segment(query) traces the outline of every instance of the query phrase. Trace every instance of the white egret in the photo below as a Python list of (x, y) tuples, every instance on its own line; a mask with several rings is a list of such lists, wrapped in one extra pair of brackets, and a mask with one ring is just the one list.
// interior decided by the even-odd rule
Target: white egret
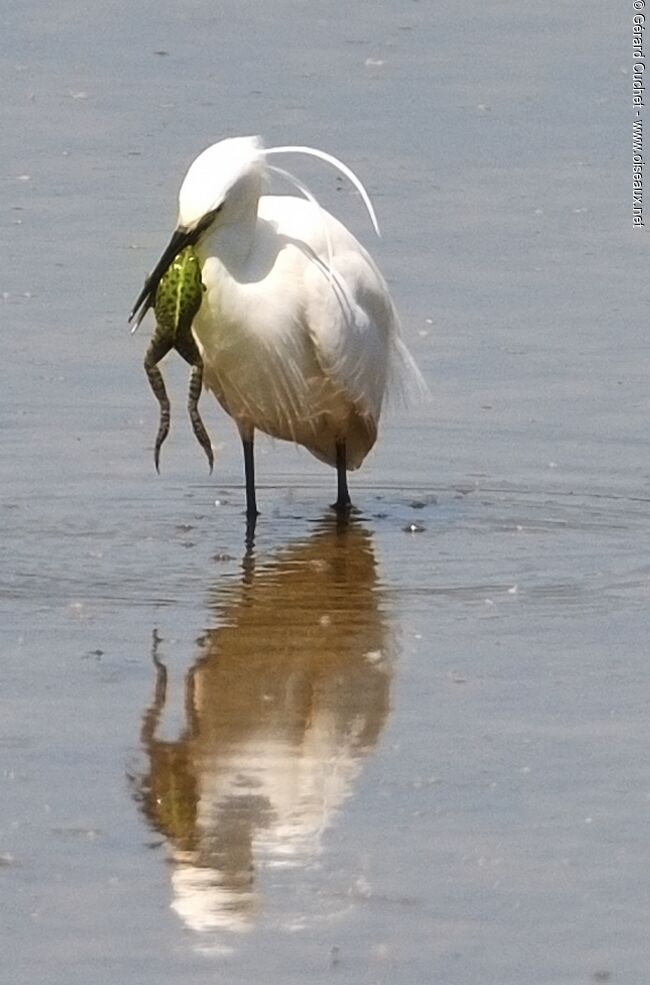
[[(422, 379), (401, 338), (398, 318), (386, 284), (369, 254), (343, 224), (323, 209), (302, 182), (268, 162), (269, 155), (298, 152), (315, 156), (336, 166), (358, 188), (378, 232), (374, 211), (362, 183), (344, 164), (325, 152), (305, 147), (265, 148), (257, 136), (224, 139), (203, 151), (191, 165), (180, 188), (178, 225), (136, 302), (130, 317), (137, 326), (154, 302), (158, 284), (178, 253), (191, 244), (199, 257), (205, 296), (191, 326), (203, 360), (204, 382), (236, 424), (244, 446), (247, 518), (257, 517), (253, 446), (255, 429), (301, 445), (337, 470), (338, 493), (335, 508), (343, 513), (351, 507), (346, 472), (358, 468), (375, 442), (385, 392), (405, 369), (419, 388)], [(262, 193), (271, 172), (284, 176), (306, 197)]]

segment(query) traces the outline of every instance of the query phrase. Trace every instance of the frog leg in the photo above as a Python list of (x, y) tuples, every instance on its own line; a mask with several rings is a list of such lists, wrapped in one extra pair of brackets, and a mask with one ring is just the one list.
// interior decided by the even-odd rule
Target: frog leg
[(156, 364), (172, 349), (173, 339), (167, 334), (160, 333), (158, 326), (145, 355), (144, 366), (151, 388), (160, 406), (160, 420), (154, 448), (154, 459), (156, 471), (160, 471), (159, 464), (160, 449), (169, 432), (170, 422), (170, 403), (162, 375)]
[(211, 443), (198, 409), (198, 402), (201, 394), (203, 374), (203, 361), (191, 331), (184, 333), (177, 332), (175, 344), (175, 349), (191, 367), (187, 407), (195, 437), (203, 449), (208, 459), (210, 471), (213, 470), (214, 459)]

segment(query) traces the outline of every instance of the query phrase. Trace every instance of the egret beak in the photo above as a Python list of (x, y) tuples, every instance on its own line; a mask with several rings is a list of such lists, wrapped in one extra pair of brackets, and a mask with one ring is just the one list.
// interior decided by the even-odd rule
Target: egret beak
[(177, 255), (187, 246), (195, 243), (199, 234), (199, 229), (188, 230), (178, 227), (173, 233), (168, 244), (151, 274), (146, 278), (144, 286), (135, 303), (128, 319), (129, 323), (136, 319), (131, 333), (136, 331), (150, 307), (154, 305), (157, 288), (163, 276)]

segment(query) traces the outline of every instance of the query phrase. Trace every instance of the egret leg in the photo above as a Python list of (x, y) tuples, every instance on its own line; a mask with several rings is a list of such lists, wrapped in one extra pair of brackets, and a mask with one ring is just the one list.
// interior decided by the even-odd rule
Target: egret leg
[(255, 482), (254, 455), (254, 443), (253, 434), (251, 434), (251, 438), (242, 438), (244, 457), (246, 492), (246, 513), (249, 523), (254, 522), (258, 514), (256, 501)]
[(349, 513), (351, 506), (351, 502), (347, 482), (347, 471), (346, 448), (345, 441), (336, 442), (337, 493), (337, 499), (332, 507), (339, 513)]
[(168, 336), (158, 337), (154, 336), (147, 350), (144, 361), (144, 366), (152, 390), (160, 405), (160, 418), (154, 451), (154, 459), (156, 471), (160, 472), (159, 465), (160, 449), (169, 432), (170, 420), (170, 404), (162, 375), (156, 364), (171, 350), (172, 344)]
[(189, 386), (187, 407), (194, 434), (205, 453), (208, 459), (210, 470), (212, 472), (214, 461), (211, 443), (198, 409), (198, 402), (202, 391), (203, 363), (197, 346), (190, 332), (189, 337), (181, 339), (177, 337), (175, 348), (186, 362), (191, 366), (190, 382)]
[(243, 584), (248, 584), (251, 576), (249, 575), (247, 581), (246, 566), (246, 560), (254, 558), (255, 534), (257, 519), (257, 514), (247, 517), (246, 523), (245, 540), (245, 554), (244, 575)]

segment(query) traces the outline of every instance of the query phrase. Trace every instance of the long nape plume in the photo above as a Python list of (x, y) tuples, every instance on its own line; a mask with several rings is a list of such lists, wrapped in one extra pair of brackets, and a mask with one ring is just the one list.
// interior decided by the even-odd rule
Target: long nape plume
[(332, 289), (339, 297), (341, 303), (351, 307), (351, 303), (347, 287), (344, 280), (340, 277), (335, 265), (331, 240), (327, 223), (324, 217), (322, 207), (307, 185), (291, 173), (274, 165), (267, 164), (268, 170), (286, 180), (301, 192), (310, 203), (316, 208), (320, 217), (327, 250), (327, 264), (316, 254), (308, 254), (308, 258), (319, 267), (326, 276)]
[[(306, 146), (298, 146), (288, 145), (278, 147), (266, 148), (262, 151), (265, 155), (291, 153), (303, 154), (317, 158), (330, 164), (342, 173), (355, 187), (359, 193), (365, 205), (377, 235), (381, 236), (379, 226), (373, 205), (369, 195), (360, 179), (348, 166), (332, 155), (319, 149)], [(299, 187), (296, 179), (296, 186)]]
[(268, 169), (286, 180), (302, 193), (308, 201), (314, 205), (320, 216), (327, 249), (329, 266), (332, 268), (333, 262), (333, 255), (331, 241), (328, 228), (322, 214), (322, 208), (316, 197), (305, 183), (286, 170), (269, 164)]

